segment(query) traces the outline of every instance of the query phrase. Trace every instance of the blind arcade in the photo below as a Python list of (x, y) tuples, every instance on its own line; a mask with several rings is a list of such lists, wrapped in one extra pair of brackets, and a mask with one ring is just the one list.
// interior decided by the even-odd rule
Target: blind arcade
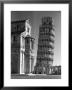
[(34, 54), (33, 53), (33, 44), (34, 40), (31, 36), (31, 27), (29, 23), (29, 20), (26, 20), (25, 26), (25, 30), (22, 34), (21, 32), (21, 37), (20, 35), (21, 39), (20, 41), (21, 41), (20, 45), (21, 43), (20, 47), (21, 45), (20, 50), (20, 74), (28, 74), (32, 72), (33, 70)]
[(20, 74), (28, 74), (32, 72), (33, 68), (34, 58), (33, 50), (34, 44), (33, 46), (34, 42), (34, 38), (31, 37), (31, 27), (29, 21), (29, 20), (24, 21), (26, 20), (22, 21), (16, 21), (11, 23), (12, 27), (11, 25), (12, 29), (11, 27), (12, 31), (11, 29), (12, 33), (11, 31), (11, 43), (12, 41), (11, 46), (11, 71), (12, 75), (13, 73)]

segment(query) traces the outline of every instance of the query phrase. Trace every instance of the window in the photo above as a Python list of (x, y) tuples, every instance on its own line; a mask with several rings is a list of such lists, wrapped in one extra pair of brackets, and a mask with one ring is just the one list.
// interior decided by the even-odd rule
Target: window
[(28, 45), (29, 41), (27, 38), (27, 43)]
[(18, 36), (19, 35), (13, 35), (13, 41), (15, 41), (16, 43)]
[(16, 41), (16, 36), (15, 37), (14, 35), (13, 40)]
[(28, 26), (27, 32), (29, 33), (29, 28)]

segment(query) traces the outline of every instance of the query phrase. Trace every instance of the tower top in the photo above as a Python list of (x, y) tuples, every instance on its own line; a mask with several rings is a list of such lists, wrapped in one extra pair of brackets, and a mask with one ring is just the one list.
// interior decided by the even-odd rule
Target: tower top
[(42, 24), (44, 25), (45, 24), (49, 24), (53, 22), (52, 17), (46, 16), (47, 17), (42, 17)]

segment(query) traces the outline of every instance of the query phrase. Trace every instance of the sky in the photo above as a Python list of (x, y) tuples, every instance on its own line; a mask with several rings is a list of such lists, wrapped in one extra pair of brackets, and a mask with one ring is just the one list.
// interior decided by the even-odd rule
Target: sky
[(35, 60), (34, 60), (36, 64), (37, 51), (38, 41), (39, 30), (39, 26), (41, 25), (41, 18), (45, 16), (49, 16), (53, 18), (53, 23), (55, 31), (55, 35), (54, 50), (54, 60), (53, 58), (54, 62), (53, 60), (53, 65), (61, 65), (61, 12), (59, 11), (12, 11), (11, 14), (11, 21), (23, 20), (30, 19), (30, 23), (32, 28), (31, 33), (32, 37), (35, 38), (34, 50), (35, 56)]

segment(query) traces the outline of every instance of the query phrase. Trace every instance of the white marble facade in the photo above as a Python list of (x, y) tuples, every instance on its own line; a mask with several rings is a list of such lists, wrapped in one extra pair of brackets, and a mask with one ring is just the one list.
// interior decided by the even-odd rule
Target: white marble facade
[[(26, 70), (26, 68), (25, 61), (26, 63), (25, 58), (26, 60), (25, 55), (25, 40), (27, 39), (24, 39), (28, 36), (31, 38), (31, 27), (29, 23), (29, 20), (26, 20), (25, 27), (25, 31), (21, 33), (20, 38), (20, 74), (25, 74)], [(29, 73), (33, 72), (32, 71), (32, 65), (33, 67), (32, 63), (33, 65), (33, 60), (31, 60), (31, 57), (34, 57), (34, 54), (32, 52), (31, 44), (32, 45), (31, 39), (29, 44), (30, 44), (30, 50), (31, 50), (29, 54), (30, 54), (29, 65)]]

